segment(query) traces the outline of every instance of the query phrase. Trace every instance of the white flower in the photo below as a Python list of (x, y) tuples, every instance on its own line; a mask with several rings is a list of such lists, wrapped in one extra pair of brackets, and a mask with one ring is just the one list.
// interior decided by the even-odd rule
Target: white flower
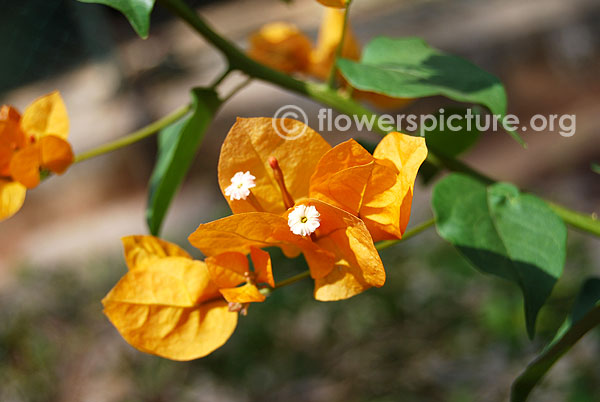
[(244, 172), (237, 172), (231, 179), (232, 184), (228, 186), (225, 190), (225, 195), (231, 199), (229, 200), (245, 200), (250, 194), (250, 189), (256, 186), (255, 181), (255, 176), (251, 175), (249, 171)]
[(288, 216), (288, 225), (293, 234), (304, 236), (308, 236), (314, 232), (320, 226), (319, 213), (314, 206), (298, 205), (294, 209)]

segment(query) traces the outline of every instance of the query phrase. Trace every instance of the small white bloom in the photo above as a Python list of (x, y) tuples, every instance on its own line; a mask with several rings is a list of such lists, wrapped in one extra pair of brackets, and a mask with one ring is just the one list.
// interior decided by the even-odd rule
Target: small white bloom
[(245, 200), (250, 194), (250, 189), (256, 186), (255, 181), (255, 176), (251, 175), (249, 171), (244, 172), (237, 172), (231, 179), (231, 184), (225, 190), (225, 195), (231, 199), (229, 200)]
[(320, 214), (314, 206), (298, 205), (294, 209), (288, 216), (288, 225), (293, 234), (304, 236), (308, 236), (314, 232), (320, 225), (320, 219), (319, 221)]

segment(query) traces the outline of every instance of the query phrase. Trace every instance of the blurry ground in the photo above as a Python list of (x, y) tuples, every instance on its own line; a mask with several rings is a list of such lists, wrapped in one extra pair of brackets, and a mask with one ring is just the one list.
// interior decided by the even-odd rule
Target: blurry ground
[[(277, 293), (265, 304), (252, 309), (227, 345), (208, 358), (192, 363), (173, 363), (139, 353), (125, 344), (101, 313), (100, 299), (123, 273), (119, 237), (145, 231), (144, 214), (147, 181), (154, 161), (154, 138), (135, 146), (73, 167), (66, 176), (52, 178), (30, 193), (22, 212), (1, 225), (0, 248), (0, 401), (214, 401), (288, 400), (293, 401), (506, 401), (509, 384), (538, 350), (526, 338), (521, 315), (522, 305), (516, 289), (473, 271), (432, 232), (384, 253), (389, 279), (385, 287), (340, 304), (312, 302), (308, 282)], [(585, 212), (600, 211), (600, 177), (589, 170), (590, 161), (600, 161), (600, 76), (600, 5), (594, 0), (423, 1), (356, 0), (351, 21), (363, 43), (377, 35), (420, 35), (437, 47), (461, 54), (500, 76), (507, 86), (510, 111), (524, 120), (535, 114), (577, 114), (577, 134), (566, 139), (555, 133), (523, 133), (530, 147), (523, 151), (505, 134), (488, 134), (466, 158), (489, 175), (512, 181)], [(21, 108), (41, 94), (57, 88), (64, 94), (72, 121), (71, 139), (76, 151), (85, 150), (136, 129), (187, 102), (189, 87), (209, 83), (223, 66), (219, 56), (181, 24), (169, 21), (158, 11), (148, 41), (136, 40), (123, 18), (105, 9), (68, 0), (40, 1), (39, 7), (3, 5), (2, 36), (17, 41), (15, 32), (33, 32), (33, 39), (48, 36), (49, 43), (39, 43), (20, 57), (10, 58), (0, 83), (2, 103), (10, 102)], [(165, 226), (165, 237), (188, 247), (185, 237), (199, 224), (229, 212), (218, 191), (215, 172), (219, 146), (236, 116), (271, 116), (281, 105), (293, 103), (304, 107), (315, 127), (317, 105), (261, 83), (253, 83), (223, 108), (208, 134), (190, 175), (172, 207)], [(313, 0), (296, 0), (290, 7), (276, 0), (217, 1), (202, 7), (201, 12), (221, 32), (245, 46), (244, 38), (266, 20), (282, 19), (294, 22), (315, 38), (321, 7)], [(551, 373), (551, 378), (531, 399), (538, 401), (599, 401), (598, 337), (588, 336)], [(600, 273), (600, 243), (571, 232), (569, 260), (565, 274), (540, 322), (541, 337), (557, 324), (585, 273)], [(429, 188), (419, 188), (415, 196), (413, 223), (429, 217)], [(280, 279), (301, 268), (283, 261), (276, 265)], [(438, 99), (418, 102), (407, 111), (429, 111)], [(35, 10), (49, 16), (44, 24), (25, 23)], [(324, 133), (332, 144), (345, 139), (338, 133)]]

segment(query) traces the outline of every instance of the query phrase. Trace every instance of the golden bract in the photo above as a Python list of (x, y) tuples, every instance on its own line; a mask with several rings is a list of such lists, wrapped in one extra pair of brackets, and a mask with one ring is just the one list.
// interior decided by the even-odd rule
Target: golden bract
[(104, 312), (126, 341), (139, 350), (174, 360), (191, 360), (205, 356), (221, 346), (229, 339), (237, 324), (237, 313), (229, 311), (228, 303), (222, 298), (217, 285), (212, 279), (205, 262), (193, 260), (186, 252), (175, 245), (151, 236), (131, 236), (123, 239), (125, 255), (129, 270), (106, 296), (103, 300)]

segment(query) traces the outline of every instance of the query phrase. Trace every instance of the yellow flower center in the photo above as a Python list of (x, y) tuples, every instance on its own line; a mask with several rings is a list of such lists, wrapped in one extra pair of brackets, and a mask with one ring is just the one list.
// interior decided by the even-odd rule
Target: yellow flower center
[(302, 223), (306, 223), (308, 220), (309, 219), (305, 216), (303, 216), (302, 218), (301, 216), (300, 222)]

